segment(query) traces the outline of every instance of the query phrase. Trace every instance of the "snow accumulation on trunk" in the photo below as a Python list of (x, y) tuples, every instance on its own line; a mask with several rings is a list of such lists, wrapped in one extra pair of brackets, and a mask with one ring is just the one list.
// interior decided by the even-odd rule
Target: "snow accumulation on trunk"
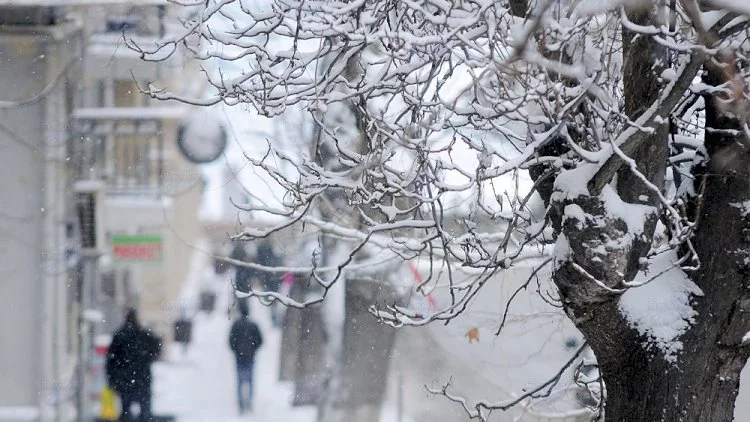
[(573, 169), (565, 170), (561, 171), (559, 175), (555, 178), (554, 187), (554, 192), (551, 200), (555, 201), (572, 200), (582, 195), (589, 196), (587, 184), (596, 173), (598, 166), (594, 164), (587, 163), (579, 166)]
[(662, 351), (667, 361), (675, 362), (683, 346), (679, 338), (692, 324), (697, 313), (690, 304), (692, 296), (703, 296), (701, 289), (691, 281), (677, 263), (678, 257), (673, 250), (649, 259), (647, 269), (639, 271), (633, 282), (637, 284), (644, 283), (640, 286), (628, 289), (621, 297), (619, 304), (619, 310), (633, 328), (647, 339), (647, 347), (657, 347)]
[(750, 213), (750, 201), (742, 201), (744, 202), (740, 202), (730, 203), (729, 205), (735, 208), (736, 208), (740, 209), (742, 214), (740, 214), (744, 217), (748, 216)]

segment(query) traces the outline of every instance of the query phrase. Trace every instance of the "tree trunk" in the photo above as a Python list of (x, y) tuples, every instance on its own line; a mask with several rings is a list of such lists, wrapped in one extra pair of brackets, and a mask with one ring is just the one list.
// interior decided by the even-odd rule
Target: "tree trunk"
[[(642, 36), (623, 27), (622, 31), (623, 43), (623, 84), (625, 101), (624, 110), (630, 120), (634, 121), (643, 114), (650, 105), (658, 99), (663, 87), (658, 75), (665, 69), (668, 60), (667, 49), (652, 38)], [(638, 164), (638, 170), (657, 187), (664, 186), (664, 177), (669, 152), (668, 139), (668, 124), (662, 124), (631, 156)], [(618, 173), (618, 193), (623, 200), (630, 203), (643, 203), (655, 206), (659, 204), (658, 198), (626, 165)], [(632, 22), (643, 26), (659, 24), (652, 8), (637, 6), (632, 10), (628, 10), (627, 15)], [(649, 198), (643, 201), (643, 197)]]
[[(287, 381), (294, 380), (299, 356), (299, 347), (301, 342), (302, 328), (302, 310), (287, 306), (282, 323), (282, 334), (280, 352), (279, 381)], [(289, 296), (293, 300), (300, 301), (304, 301), (304, 289), (302, 278), (295, 275)]]
[[(599, 364), (606, 383), (606, 392), (605, 421), (631, 421), (635, 420), (652, 421), (732, 421), (734, 412), (734, 404), (739, 386), (739, 375), (746, 358), (727, 350), (716, 348), (708, 344), (703, 347), (688, 347), (680, 359), (679, 368), (659, 358), (652, 358), (648, 360), (635, 360), (631, 357), (620, 360), (614, 365)], [(634, 350), (633, 356), (642, 356), (641, 350)]]
[(343, 422), (347, 421), (370, 422), (378, 422), (388, 374), (389, 362), (395, 338), (396, 329), (380, 323), (368, 311), (370, 306), (377, 303), (404, 305), (404, 294), (388, 281), (377, 281), (368, 279), (347, 280), (344, 338), (342, 354), (339, 365), (335, 367), (319, 409), (318, 420), (324, 422)]
[(325, 380), (325, 372), (321, 364), (324, 360), (324, 350), (326, 341), (320, 305), (306, 307), (300, 310), (301, 327), (300, 342), (298, 348), (297, 364), (295, 370), (295, 392), (293, 406), (318, 405)]
[[(739, 376), (748, 356), (748, 346), (742, 344), (742, 338), (750, 327), (750, 301), (747, 297), (747, 278), (740, 274), (723, 245), (728, 238), (720, 236), (710, 236), (713, 253), (704, 255), (704, 267), (699, 276), (705, 296), (694, 298), (694, 307), (698, 313), (693, 326), (680, 338), (684, 348), (674, 361), (670, 361), (654, 347), (648, 347), (648, 341), (629, 325), (618, 309), (619, 296), (600, 292), (601, 301), (574, 301), (570, 297), (584, 297), (580, 287), (593, 284), (566, 264), (557, 271), (555, 277), (561, 288), (567, 311), (586, 338), (595, 353), (606, 391), (605, 421), (732, 421), (734, 404), (739, 388)], [(709, 247), (709, 243), (700, 245), (702, 251)]]
[[(682, 344), (682, 350), (674, 356), (667, 356), (630, 325), (618, 308), (621, 295), (592, 281), (592, 276), (610, 288), (622, 288), (621, 280), (630, 280), (638, 270), (638, 263), (648, 250), (656, 220), (648, 222), (644, 228), (646, 236), (630, 241), (629, 247), (595, 256), (591, 252), (603, 239), (627, 240), (625, 222), (608, 216), (601, 200), (594, 196), (577, 198), (571, 202), (605, 221), (604, 227), (576, 227), (576, 221), (561, 222), (561, 232), (571, 252), (555, 271), (554, 280), (560, 291), (564, 309), (586, 338), (596, 356), (605, 389), (604, 417), (609, 421), (732, 421), (734, 414), (734, 404), (739, 388), (739, 377), (750, 353), (748, 341), (742, 341), (750, 330), (750, 159), (745, 137), (716, 131), (706, 131), (705, 144), (709, 159), (708, 164), (695, 172), (695, 189), (698, 194), (689, 205), (695, 225), (692, 240), (701, 264), (699, 268), (686, 274), (702, 291), (702, 295), (693, 297), (690, 305), (697, 314), (688, 329), (678, 339)], [(653, 47), (645, 37), (636, 40), (624, 30), (624, 80), (626, 95), (626, 110), (631, 120), (642, 113), (639, 104), (649, 104), (658, 91), (655, 84)], [(661, 186), (666, 163), (666, 133), (659, 130), (633, 156), (640, 171), (656, 186)], [(617, 192), (625, 202), (658, 205), (655, 196), (626, 168), (618, 174)], [(737, 129), (741, 127), (729, 106), (721, 110), (713, 97), (706, 96), (706, 127), (718, 129)], [(704, 82), (717, 87), (726, 81), (725, 70), (707, 63)], [(636, 23), (648, 25), (648, 15), (641, 12), (627, 15)], [(663, 298), (654, 298), (655, 312), (666, 303)]]

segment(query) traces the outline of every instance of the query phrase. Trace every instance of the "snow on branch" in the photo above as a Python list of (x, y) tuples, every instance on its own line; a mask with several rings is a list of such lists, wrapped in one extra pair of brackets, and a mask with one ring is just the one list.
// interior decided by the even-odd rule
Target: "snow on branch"
[[(688, 8), (673, 13), (671, 26), (634, 23), (624, 11), (627, 1), (596, 9), (586, 2), (567, 6), (546, 0), (532, 6), (525, 18), (516, 17), (502, 2), (413, 0), (360, 1), (280, 0), (247, 4), (232, 0), (185, 3), (198, 12), (176, 33), (149, 47), (129, 43), (144, 59), (161, 60), (179, 45), (215, 67), (206, 73), (215, 93), (200, 99), (189, 99), (151, 86), (146, 90), (153, 98), (181, 100), (195, 104), (249, 104), (264, 116), (281, 116), (292, 105), (308, 111), (317, 129), (308, 153), (297, 157), (270, 144), (264, 157), (246, 157), (253, 166), (265, 172), (281, 188), (280, 207), (249, 205), (241, 209), (284, 218), (277, 226), (244, 230), (234, 238), (250, 240), (296, 225), (311, 225), (327, 235), (356, 245), (362, 242), (408, 260), (422, 255), (476, 269), (501, 270), (521, 261), (527, 248), (543, 248), (555, 235), (554, 213), (544, 205), (552, 178), (559, 191), (569, 179), (568, 196), (576, 192), (597, 196), (623, 166), (640, 175), (630, 156), (659, 126), (667, 122), (693, 84), (703, 63), (727, 44), (705, 35), (730, 30), (737, 35), (744, 26), (737, 21), (745, 11), (727, 6), (727, 13), (699, 16)], [(665, 85), (657, 99), (636, 120), (627, 119), (622, 109), (622, 43), (620, 32), (625, 29), (655, 39), (671, 52), (669, 69), (663, 73)], [(689, 240), (690, 225), (657, 186), (650, 185), (674, 224), (675, 245)], [(417, 323), (409, 313), (393, 307), (390, 322)], [(337, 212), (337, 221), (315, 215), (320, 207), (330, 210), (351, 208), (353, 212)], [(567, 173), (586, 169), (586, 178), (566, 178)], [(461, 301), (454, 300), (444, 316), (464, 307)]]
[[(204, 105), (219, 103), (249, 105), (261, 117), (288, 123), (290, 109), (303, 110), (313, 130), (297, 141), (300, 151), (292, 151), (271, 139), (238, 139), (242, 143), (266, 143), (263, 154), (246, 156), (247, 162), (275, 185), (275, 205), (242, 204), (241, 209), (275, 218), (270, 225), (243, 229), (232, 238), (252, 241), (293, 227), (309, 230), (345, 249), (337, 261), (306, 267), (270, 268), (229, 260), (232, 264), (270, 271), (308, 273), (323, 293), (307, 301), (296, 301), (271, 292), (252, 291), (247, 294), (298, 308), (319, 302), (335, 283), (361, 268), (424, 259), (430, 272), (414, 291), (420, 294), (439, 284), (447, 293), (440, 307), (423, 312), (398, 303), (374, 304), (369, 311), (382, 322), (396, 327), (451, 320), (469, 308), (484, 286), (510, 267), (552, 264), (557, 275), (562, 268), (575, 276), (578, 303), (602, 303), (648, 286), (654, 280), (637, 276), (654, 256), (667, 250), (678, 250), (684, 255), (675, 261), (680, 271), (696, 271), (700, 263), (691, 241), (695, 225), (687, 216), (684, 195), (697, 194), (690, 177), (694, 166), (700, 164), (706, 120), (701, 94), (725, 92), (730, 107), (746, 104), (747, 67), (738, 65), (727, 84), (710, 88), (700, 80), (705, 64), (746, 63), (748, 9), (730, 0), (680, 1), (653, 11), (645, 21), (631, 18), (630, 7), (655, 7), (651, 2), (529, 2), (524, 17), (503, 1), (383, 0), (271, 0), (264, 2), (211, 0), (190, 4), (198, 13), (178, 31), (151, 47), (127, 43), (146, 60), (161, 60), (179, 48), (204, 63), (211, 92), (202, 98), (190, 98), (149, 85), (145, 90), (152, 98)], [(633, 111), (627, 107), (624, 69), (635, 59), (624, 53), (633, 39), (653, 43), (652, 56), (640, 57), (656, 94)], [(656, 177), (650, 177), (638, 152), (660, 133), (669, 152)], [(508, 403), (482, 402), (473, 407), (454, 397), (472, 416), (482, 418), (489, 409), (503, 409), (551, 390), (562, 372), (536, 390)], [(625, 200), (623, 176), (633, 177), (646, 194)], [(634, 318), (636, 328), (657, 339), (669, 337), (647, 330), (642, 319)], [(666, 229), (657, 235), (657, 221)], [(472, 276), (459, 282), (458, 273)]]

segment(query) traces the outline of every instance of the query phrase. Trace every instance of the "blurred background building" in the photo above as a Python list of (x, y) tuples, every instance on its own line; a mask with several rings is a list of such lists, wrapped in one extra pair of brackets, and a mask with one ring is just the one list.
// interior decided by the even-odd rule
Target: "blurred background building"
[(146, 44), (169, 34), (187, 9), (156, 0), (0, 0), (0, 167), (4, 175), (0, 188), (0, 327), (0, 421), (77, 420), (77, 414), (94, 412), (100, 368), (91, 366), (96, 339), (117, 329), (126, 306), (139, 308), (142, 322), (170, 342), (172, 318), (169, 303), (175, 303), (188, 272), (186, 262), (201, 231), (197, 211), (204, 185), (198, 167), (186, 160), (175, 145), (179, 126), (187, 114), (185, 106), (152, 102), (138, 88), (154, 80), (178, 92), (184, 87), (200, 91), (204, 78), (190, 68), (190, 57), (180, 50), (163, 62), (143, 62), (124, 42), (125, 37)]

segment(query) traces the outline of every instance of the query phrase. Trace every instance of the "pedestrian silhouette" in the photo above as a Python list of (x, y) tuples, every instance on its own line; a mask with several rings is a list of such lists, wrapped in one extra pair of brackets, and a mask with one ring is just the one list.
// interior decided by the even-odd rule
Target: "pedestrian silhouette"
[[(266, 239), (258, 245), (254, 260), (255, 263), (270, 268), (282, 266), (284, 261), (276, 254), (270, 241)], [(264, 271), (257, 271), (254, 275), (258, 278), (264, 291), (278, 293), (282, 280), (282, 274), (278, 272)], [(279, 309), (276, 300), (268, 306), (273, 326), (278, 327), (280, 323)]]
[[(270, 241), (265, 240), (259, 244), (255, 255), (254, 262), (260, 265), (271, 268), (281, 266), (283, 263), (280, 257), (276, 254)], [(266, 291), (278, 292), (281, 282), (281, 274), (276, 272), (260, 271), (255, 274), (260, 280), (262, 287)]]
[[(107, 354), (106, 369), (109, 385), (120, 397), (122, 406), (121, 421), (151, 421), (151, 364), (159, 357), (161, 350), (161, 340), (151, 332), (142, 328), (138, 321), (137, 314), (133, 308), (127, 311), (124, 324), (114, 335)], [(134, 403), (138, 403), (140, 410), (137, 417), (134, 417), (131, 407)]]
[[(241, 316), (235, 320), (231, 327), (229, 338), (229, 345), (235, 356), (237, 372), (237, 388), (239, 412), (242, 413), (252, 410), (253, 380), (253, 370), (255, 355), (258, 349), (262, 345), (263, 339), (261, 333), (257, 325), (249, 319), (249, 308), (240, 302), (239, 308)], [(245, 384), (247, 387), (247, 391), (242, 391)]]
[[(235, 290), (242, 293), (249, 293), (252, 286), (252, 280), (257, 272), (253, 269), (246, 266), (234, 264), (235, 272)], [(248, 262), (249, 256), (243, 243), (239, 241), (235, 241), (230, 257), (232, 259), (242, 262)], [(244, 302), (249, 307), (249, 302), (248, 298), (241, 298), (237, 301)]]

